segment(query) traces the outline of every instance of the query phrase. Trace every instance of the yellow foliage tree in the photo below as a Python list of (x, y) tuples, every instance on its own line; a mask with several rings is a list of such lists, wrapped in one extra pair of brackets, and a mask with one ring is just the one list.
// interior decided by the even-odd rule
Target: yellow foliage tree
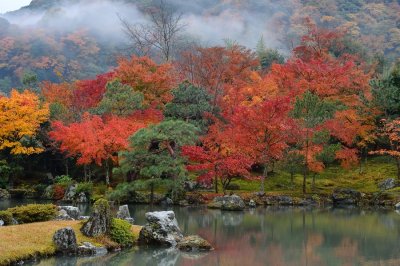
[(31, 154), (43, 152), (43, 147), (36, 147), (33, 145), (29, 144), (29, 140), (35, 136), (40, 128), (40, 124), (49, 119), (49, 109), (47, 104), (45, 105), (41, 104), (37, 95), (29, 91), (24, 91), (22, 94), (15, 90), (12, 90), (10, 97), (0, 96), (0, 150), (9, 149), (11, 154)]

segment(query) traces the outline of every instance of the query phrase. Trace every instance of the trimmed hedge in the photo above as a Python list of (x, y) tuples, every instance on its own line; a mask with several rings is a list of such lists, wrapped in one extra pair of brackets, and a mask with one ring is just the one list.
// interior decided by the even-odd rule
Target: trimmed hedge
[(4, 221), (4, 225), (10, 225), (12, 224), (12, 220), (13, 216), (11, 212), (7, 210), (3, 211), (0, 211), (0, 220), (3, 220)]
[(56, 206), (52, 204), (30, 204), (28, 205), (20, 206), (8, 209), (7, 211), (8, 211), (13, 214), (12, 215), (18, 222), (19, 223), (27, 223), (47, 221), (54, 219), (56, 216), (58, 211)]
[(125, 247), (132, 246), (134, 242), (134, 236), (131, 230), (132, 225), (128, 222), (124, 220), (114, 218), (112, 220), (110, 234), (111, 239), (123, 247)]

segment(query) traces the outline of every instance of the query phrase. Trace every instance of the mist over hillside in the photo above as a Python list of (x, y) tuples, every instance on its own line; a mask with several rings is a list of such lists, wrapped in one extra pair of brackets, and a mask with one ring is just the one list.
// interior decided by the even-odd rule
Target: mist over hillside
[[(41, 80), (61, 81), (91, 77), (114, 66), (117, 57), (131, 53), (128, 39), (122, 28), (121, 18), (133, 25), (137, 23), (147, 24), (149, 19), (148, 9), (153, 5), (153, 0), (33, 0), (29, 6), (2, 15), (0, 19), (0, 89), (2, 90), (21, 83), (24, 73), (34, 73)], [(202, 46), (226, 45), (227, 40), (254, 49), (262, 36), (267, 47), (277, 49), (284, 54), (288, 54), (305, 30), (302, 24), (305, 18), (309, 17), (321, 26), (345, 31), (362, 46), (358, 49), (365, 49), (366, 53), (387, 55), (394, 58), (400, 54), (400, 6), (399, 1), (343, 0), (314, 1), (304, 0), (209, 0), (201, 1), (165, 0), (178, 14), (182, 14), (182, 22), (186, 41)]]

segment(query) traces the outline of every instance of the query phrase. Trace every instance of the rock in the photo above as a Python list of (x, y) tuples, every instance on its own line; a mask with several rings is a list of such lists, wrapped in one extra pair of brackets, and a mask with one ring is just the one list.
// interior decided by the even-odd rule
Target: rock
[(396, 210), (400, 210), (400, 202), (399, 202), (395, 204), (395, 208)]
[(76, 236), (74, 231), (71, 227), (67, 227), (62, 229), (57, 230), (53, 236), (53, 243), (55, 244), (56, 250), (57, 252), (65, 254), (71, 254), (76, 253), (77, 247), (77, 241)]
[(249, 207), (254, 208), (256, 207), (256, 203), (252, 198), (249, 202)]
[(77, 197), (76, 200), (77, 203), (85, 203), (89, 202), (88, 198), (87, 198), (85, 193), (84, 192), (80, 192)]
[(183, 200), (179, 201), (178, 205), (181, 206), (189, 206), (190, 205), (188, 201), (186, 200)]
[(276, 196), (276, 200), (278, 204), (278, 205), (287, 206), (293, 205), (293, 198), (289, 196)]
[(167, 197), (159, 203), (162, 205), (170, 206), (174, 204), (173, 200), (168, 197)]
[(186, 197), (186, 201), (191, 205), (198, 205), (205, 204), (206, 202), (206, 200), (202, 194), (197, 192), (193, 192), (191, 193), (187, 193)]
[(132, 224), (134, 224), (134, 220), (131, 216), (129, 210), (128, 205), (121, 205), (123, 206), (119, 206), (119, 209), (116, 216), (118, 219), (122, 219), (127, 221)]
[(99, 256), (104, 255), (108, 253), (107, 249), (104, 247), (97, 247), (92, 244), (89, 242), (83, 242), (82, 245), (77, 248), (77, 254), (81, 256)]
[(72, 184), (74, 185), (70, 185), (65, 192), (63, 199), (65, 201), (72, 201), (74, 200), (76, 195), (76, 191), (78, 186), (77, 184)]
[(0, 220), (0, 227), (3, 226), (4, 226), (5, 222), (2, 220)]
[(80, 215), (80, 211), (78, 207), (70, 206), (59, 206), (57, 207), (61, 210), (65, 210), (70, 217), (74, 219), (78, 219), (79, 215)]
[(355, 205), (359, 203), (361, 199), (361, 193), (353, 189), (348, 188), (345, 188), (341, 189), (337, 189), (333, 192), (332, 197), (331, 196), (333, 205)]
[(78, 220), (87, 220), (91, 217), (89, 216), (80, 216), (79, 215)]
[(69, 216), (67, 212), (68, 211), (66, 211), (62, 209), (60, 210), (59, 210), (58, 214), (55, 219), (55, 220), (60, 221), (75, 220), (75, 219)]
[(14, 225), (18, 225), (19, 224), (17, 220), (14, 218), (12, 218), (12, 223), (10, 224)]
[(235, 195), (229, 195), (231, 196), (225, 195), (227, 196), (215, 197), (213, 200), (208, 206), (210, 208), (215, 208), (223, 210), (239, 211), (244, 210), (245, 206), (244, 202), (239, 196)]
[(198, 182), (194, 181), (185, 181), (184, 184), (184, 189), (187, 191), (191, 192), (195, 190), (197, 187), (198, 189)]
[(40, 197), (43, 199), (53, 199), (53, 192), (54, 190), (53, 185), (50, 185), (46, 187), (42, 196)]
[(388, 190), (396, 187), (397, 185), (397, 183), (395, 179), (393, 178), (389, 178), (387, 179), (386, 179), (378, 184), (378, 187), (382, 190)]
[(119, 209), (116, 216), (119, 219), (123, 219), (131, 217), (129, 210), (129, 209), (128, 205), (123, 205), (119, 206)]
[(191, 235), (193, 236), (189, 236), (185, 237), (178, 243), (177, 248), (183, 251), (188, 251), (186, 252), (193, 251), (208, 251), (213, 250), (213, 248), (210, 243), (199, 236), (197, 235)]
[(0, 199), (9, 199), (11, 197), (9, 192), (5, 189), (0, 189)]
[(94, 237), (100, 236), (108, 233), (110, 229), (111, 225), (111, 214), (110, 207), (108, 203), (105, 199), (99, 199), (94, 205), (92, 214), (87, 222), (85, 222), (81, 229), (82, 233), (87, 236)]
[(302, 206), (311, 206), (318, 205), (318, 203), (313, 199), (308, 198), (304, 199), (299, 200), (298, 204), (297, 202), (297, 205)]
[(150, 212), (146, 213), (146, 217), (147, 223), (140, 232), (138, 242), (141, 244), (150, 245), (175, 246), (183, 237), (183, 236), (179, 227), (173, 211), (162, 211), (158, 212)]

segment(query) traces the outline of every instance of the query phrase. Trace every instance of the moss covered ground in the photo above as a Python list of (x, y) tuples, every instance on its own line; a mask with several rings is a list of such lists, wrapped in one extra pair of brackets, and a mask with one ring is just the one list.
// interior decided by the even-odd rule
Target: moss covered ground
[[(395, 162), (389, 157), (377, 157), (370, 158), (363, 165), (361, 172), (359, 166), (348, 169), (344, 169), (339, 165), (332, 165), (327, 167), (322, 173), (316, 174), (315, 179), (315, 189), (312, 191), (312, 174), (310, 174), (307, 180), (307, 194), (329, 194), (336, 188), (352, 188), (365, 193), (373, 193), (379, 191), (378, 184), (387, 178), (396, 178), (397, 175)], [(303, 176), (300, 174), (294, 174), (294, 183), (292, 187), (290, 174), (278, 167), (269, 175), (269, 177), (265, 184), (265, 191), (270, 194), (282, 194), (296, 196), (302, 196), (302, 186)], [(256, 179), (254, 180), (237, 179), (232, 181), (232, 184), (237, 184), (240, 188), (237, 192), (242, 193), (260, 191), (260, 181)], [(391, 189), (386, 193), (400, 193), (400, 188)], [(253, 173), (254, 177), (259, 174)], [(223, 190), (219, 188), (221, 192)]]
[[(80, 232), (81, 222), (79, 221), (50, 221), (46, 222), (34, 223), (10, 226), (0, 227), (0, 265), (6, 265), (21, 260), (25, 260), (36, 257), (49, 256), (55, 254), (55, 248), (52, 241), (52, 237), (57, 230), (69, 226), (73, 228), (76, 234), (78, 243), (85, 242), (90, 242), (96, 245), (101, 245), (103, 244), (101, 239), (94, 239), (86, 237)], [(141, 228), (140, 226), (132, 226), (132, 232), (134, 233), (135, 239), (137, 239)]]

